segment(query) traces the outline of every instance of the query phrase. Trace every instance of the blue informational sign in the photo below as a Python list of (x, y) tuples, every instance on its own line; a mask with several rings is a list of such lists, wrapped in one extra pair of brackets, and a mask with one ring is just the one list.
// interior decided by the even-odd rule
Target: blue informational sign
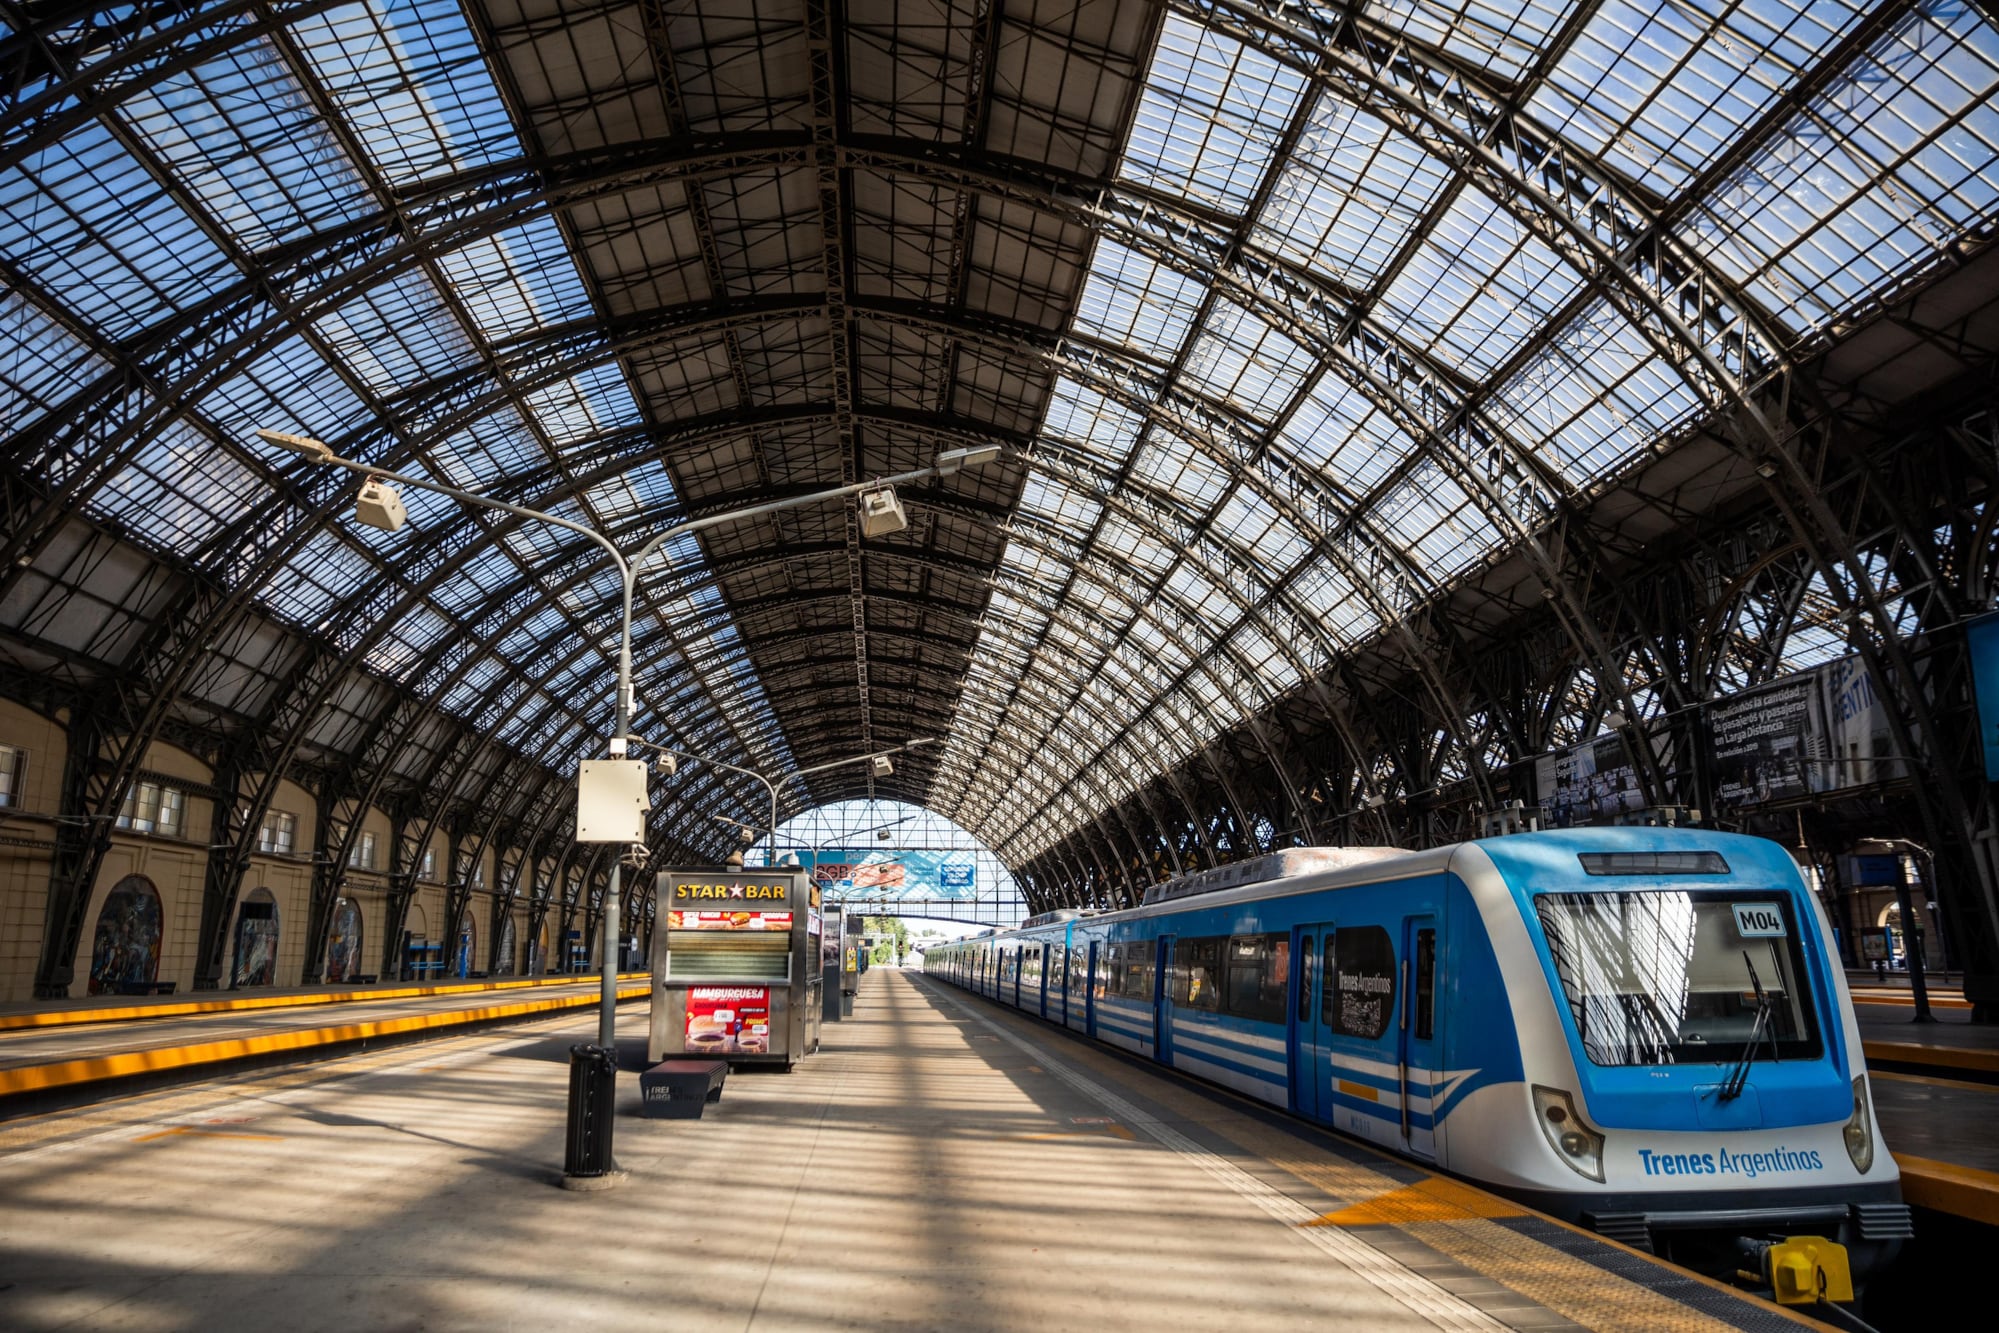
[(971, 851), (848, 849), (829, 848), (815, 852), (799, 851), (800, 863), (809, 871), (812, 881), (838, 897), (918, 901), (976, 897), (976, 869)]
[(1999, 781), (1999, 614), (1991, 614), (1966, 622), (1966, 635), (1973, 676), (1976, 708), (1988, 781)]

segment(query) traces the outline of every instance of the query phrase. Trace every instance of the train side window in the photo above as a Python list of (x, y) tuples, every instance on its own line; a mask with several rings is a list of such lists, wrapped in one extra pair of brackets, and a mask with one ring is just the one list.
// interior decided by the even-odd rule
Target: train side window
[(1335, 1022), (1337, 963), (1336, 948), (1340, 932), (1336, 929), (1328, 932), (1325, 937), (1319, 971), (1320, 1022), (1330, 1028)]
[(1316, 938), (1310, 934), (1300, 936), (1300, 967), (1297, 1008), (1297, 1020), (1301, 1023), (1309, 1022), (1312, 978), (1311, 973)]
[(1394, 944), (1387, 930), (1376, 925), (1341, 929), (1336, 932), (1337, 994), (1331, 1025), (1335, 1033), (1370, 1040), (1379, 1039), (1386, 1030), (1395, 1011), (1396, 967)]
[(1286, 988), (1288, 984), (1289, 937), (1275, 932), (1260, 935), (1231, 937), (1223, 943), (1226, 953), (1224, 968), (1225, 991), (1222, 1007), (1231, 1015), (1259, 1022), (1280, 1023), (1284, 1020)]
[(1431, 1040), (1434, 1035), (1435, 997), (1436, 933), (1434, 929), (1422, 929), (1417, 932), (1415, 955), (1415, 1037), (1419, 1040)]

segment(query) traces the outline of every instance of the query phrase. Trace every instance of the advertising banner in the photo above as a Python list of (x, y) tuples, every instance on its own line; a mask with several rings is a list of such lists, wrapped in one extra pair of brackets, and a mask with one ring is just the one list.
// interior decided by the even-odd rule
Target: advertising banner
[[(1610, 821), (1618, 814), (1640, 809), (1645, 804), (1637, 773), (1623, 736), (1613, 735), (1594, 739), (1572, 749), (1539, 758), (1536, 762), (1537, 795), (1545, 823), (1552, 827), (1566, 827)], [(1663, 753), (1663, 735), (1654, 739), (1655, 751)]]
[(793, 923), (792, 912), (734, 911), (697, 911), (675, 910), (668, 913), (669, 930), (789, 931)]
[(1830, 749), (1827, 787), (1862, 786), (1908, 776), (1908, 765), (1898, 757), (1888, 713), (1890, 705), (1860, 657), (1854, 655), (1828, 663), (1824, 669)]
[(769, 1051), (771, 988), (758, 986), (692, 986), (686, 996), (684, 1047), (689, 1054), (763, 1054)]
[(1829, 765), (1822, 763), (1828, 742), (1823, 717), (1822, 679), (1817, 671), (1792, 677), (1712, 704), (1705, 713), (1714, 755), (1715, 803), (1719, 810), (1792, 799), (1826, 789)]
[(811, 881), (837, 897), (851, 896), (903, 900), (968, 899), (976, 896), (976, 866), (973, 852), (954, 850), (827, 849), (798, 852), (801, 864), (809, 870)]
[(1976, 711), (1978, 716), (1987, 781), (1999, 781), (1999, 613), (1970, 620), (1966, 625), (1967, 645), (1973, 677)]

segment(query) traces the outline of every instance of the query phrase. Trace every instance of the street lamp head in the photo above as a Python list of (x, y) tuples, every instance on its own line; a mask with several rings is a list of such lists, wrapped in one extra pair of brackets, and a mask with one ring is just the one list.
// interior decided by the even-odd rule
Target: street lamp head
[(363, 485), (356, 499), (355, 518), (362, 524), (392, 533), (400, 530), (408, 521), (407, 511), (399, 493), (391, 484), (378, 478), (369, 478)]
[(884, 486), (860, 493), (859, 518), (863, 535), (872, 538), (899, 533), (908, 527), (907, 515), (892, 486)]
[(261, 440), (305, 457), (315, 463), (326, 463), (335, 458), (332, 449), (321, 441), (305, 436), (265, 429), (259, 429), (256, 433)]
[(996, 443), (978, 445), (942, 451), (935, 457), (935, 468), (940, 476), (948, 476), (969, 468), (983, 467), (999, 460), (1004, 451), (1002, 446)]

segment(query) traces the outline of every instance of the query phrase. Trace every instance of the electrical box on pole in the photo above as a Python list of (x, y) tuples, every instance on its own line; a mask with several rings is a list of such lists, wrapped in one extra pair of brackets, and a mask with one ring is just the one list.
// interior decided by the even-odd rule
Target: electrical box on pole
[(578, 842), (628, 844), (645, 842), (645, 815), (650, 809), (646, 778), (648, 764), (637, 759), (582, 761), (579, 766), (576, 836)]

